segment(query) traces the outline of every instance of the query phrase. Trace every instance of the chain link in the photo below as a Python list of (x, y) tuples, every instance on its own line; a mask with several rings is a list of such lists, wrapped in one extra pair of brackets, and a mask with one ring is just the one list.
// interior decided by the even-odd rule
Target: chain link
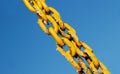
[[(79, 40), (77, 34), (76, 36), (76, 32), (74, 28), (73, 28), (68, 24), (63, 22), (59, 13), (54, 8), (50, 7), (48, 7), (45, 0), (24, 0), (24, 2), (28, 9), (32, 12), (37, 14), (39, 19), (38, 18), (38, 23), (42, 30), (47, 34), (53, 37), (55, 40), (57, 44), (57, 48), (60, 53), (67, 59), (78, 72), (80, 74), (112, 74), (109, 71), (97, 58), (90, 47), (85, 43)], [(64, 47), (67, 46), (68, 46), (69, 50), (65, 50)], [(49, 27), (48, 26), (48, 25), (53, 25)]]

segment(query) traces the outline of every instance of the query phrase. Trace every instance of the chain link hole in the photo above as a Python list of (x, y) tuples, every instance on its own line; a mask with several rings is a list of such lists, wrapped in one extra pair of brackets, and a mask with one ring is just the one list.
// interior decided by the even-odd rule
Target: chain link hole
[(62, 47), (64, 48), (63, 49), (66, 51), (70, 50), (70, 48), (66, 45)]

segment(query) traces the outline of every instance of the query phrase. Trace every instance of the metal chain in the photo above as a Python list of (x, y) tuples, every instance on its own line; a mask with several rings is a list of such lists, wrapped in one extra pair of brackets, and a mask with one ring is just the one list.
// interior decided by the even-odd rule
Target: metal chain
[[(54, 38), (57, 44), (57, 48), (60, 53), (67, 59), (78, 72), (80, 74), (112, 74), (109, 71), (97, 58), (90, 47), (85, 43), (79, 40), (77, 35), (76, 34), (75, 28), (74, 30), (69, 24), (63, 22), (60, 15), (54, 8), (50, 7), (48, 7), (45, 0), (24, 0), (24, 2), (28, 9), (32, 12), (37, 14), (38, 16), (38, 23), (42, 30), (46, 33)], [(64, 46), (68, 46), (69, 48), (69, 50), (65, 50)], [(51, 25), (50, 27), (47, 25)]]

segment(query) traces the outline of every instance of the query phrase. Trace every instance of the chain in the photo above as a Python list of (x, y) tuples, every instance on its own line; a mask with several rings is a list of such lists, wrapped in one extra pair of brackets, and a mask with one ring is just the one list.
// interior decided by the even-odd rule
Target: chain
[[(73, 67), (77, 70), (79, 74), (111, 74), (107, 68), (102, 64), (103, 63), (99, 61), (93, 52), (91, 47), (90, 47), (85, 43), (79, 40), (77, 34), (76, 36), (76, 32), (74, 28), (73, 28), (68, 24), (62, 21), (60, 14), (55, 9), (51, 7), (48, 7), (45, 0), (24, 0), (24, 2), (28, 9), (32, 12), (37, 14), (38, 16), (38, 23), (42, 30), (47, 34), (53, 37), (55, 40), (57, 44), (57, 48), (60, 53), (68, 60)], [(65, 47), (66, 45), (69, 49), (70, 50), (66, 50)], [(51, 26), (48, 26), (49, 25)]]

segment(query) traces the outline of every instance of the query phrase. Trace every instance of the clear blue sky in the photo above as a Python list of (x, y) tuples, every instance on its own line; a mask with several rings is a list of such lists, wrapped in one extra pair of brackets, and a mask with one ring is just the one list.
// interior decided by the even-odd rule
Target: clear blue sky
[[(77, 74), (75, 70), (60, 53), (56, 51), (56, 44), (52, 37), (47, 36), (39, 27), (37, 23), (37, 16), (29, 11), (28, 10), (24, 5), (22, 0), (1, 0), (0, 9), (0, 74)], [(47, 0), (48, 5), (53, 7), (59, 11), (61, 15), (63, 20), (68, 23), (73, 27), (75, 28), (80, 39), (85, 42), (92, 47), (94, 52), (99, 59), (100, 60), (106, 65), (113, 74), (119, 74), (120, 60), (120, 0)]]

